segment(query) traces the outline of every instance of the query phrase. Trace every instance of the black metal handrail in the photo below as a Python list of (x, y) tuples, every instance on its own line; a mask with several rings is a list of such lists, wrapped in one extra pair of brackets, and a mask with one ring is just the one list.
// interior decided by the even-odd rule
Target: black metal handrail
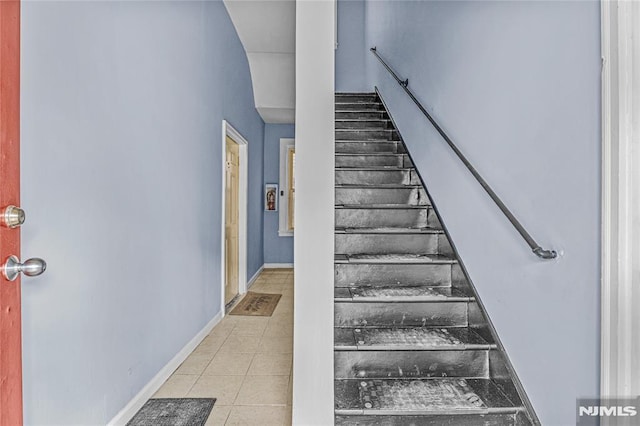
[(444, 131), (416, 98), (408, 87), (409, 79), (401, 80), (399, 77), (381, 57), (378, 53), (376, 47), (372, 47), (370, 50), (378, 59), (416, 105), (426, 117), (463, 163), (505, 215), (531, 248), (533, 252), (539, 257), (543, 259), (553, 259), (557, 257), (557, 252), (554, 250), (548, 250), (544, 249), (538, 244), (506, 206), (498, 196), (467, 159)]

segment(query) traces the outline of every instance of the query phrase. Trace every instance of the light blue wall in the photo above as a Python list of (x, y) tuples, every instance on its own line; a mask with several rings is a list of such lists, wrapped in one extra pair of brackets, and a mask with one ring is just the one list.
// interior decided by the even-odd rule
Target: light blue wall
[(23, 2), (22, 24), (22, 201), (28, 218), (23, 230), (23, 257), (42, 256), (50, 267), (39, 279), (23, 280), (23, 311), (25, 424), (30, 425), (105, 425), (220, 310), (221, 164), (221, 120), (228, 119), (249, 141), (250, 180), (249, 187), (249, 276), (262, 264), (262, 160), (264, 123), (255, 111), (247, 59), (223, 4), (218, 1), (190, 2)]
[(409, 147), (517, 371), (544, 425), (574, 424), (576, 397), (597, 397), (599, 384), (600, 158), (600, 31), (599, 2), (369, 1), (366, 7), (367, 48), (376, 44), (379, 53), (392, 65), (433, 115), (536, 239), (544, 246), (563, 251), (559, 261), (539, 261), (494, 204), (373, 55), (367, 54), (368, 86), (378, 86)]
[[(279, 221), (279, 213), (264, 211), (264, 263), (293, 263), (293, 237), (282, 237), (278, 236)], [(280, 138), (295, 138), (295, 126), (288, 124), (265, 124), (265, 130), (264, 153), (264, 183), (279, 183), (279, 164)]]
[(338, 46), (335, 59), (335, 86), (337, 92), (359, 92), (372, 91), (366, 84), (365, 75), (365, 55), (367, 51), (364, 44), (365, 30), (365, 2), (361, 0), (337, 0), (338, 12)]

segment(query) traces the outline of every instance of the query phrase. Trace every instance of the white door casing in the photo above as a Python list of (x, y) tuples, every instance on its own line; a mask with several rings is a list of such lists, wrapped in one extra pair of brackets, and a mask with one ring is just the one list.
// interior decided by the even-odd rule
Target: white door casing
[(240, 159), (239, 200), (239, 251), (238, 290), (240, 295), (244, 294), (247, 290), (247, 219), (248, 187), (248, 142), (228, 121), (223, 120), (222, 124), (221, 153), (221, 172), (222, 178), (220, 191), (221, 197), (221, 260), (220, 264), (221, 272), (221, 310), (223, 317), (225, 313), (225, 284), (226, 280), (225, 271), (226, 258), (225, 253), (225, 195), (226, 175), (225, 171), (226, 167), (226, 141), (227, 135), (239, 145)]

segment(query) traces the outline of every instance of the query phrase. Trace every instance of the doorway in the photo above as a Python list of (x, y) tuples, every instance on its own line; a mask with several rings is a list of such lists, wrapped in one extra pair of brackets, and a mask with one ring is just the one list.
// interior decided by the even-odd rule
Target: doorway
[(223, 121), (222, 154), (222, 239), (221, 285), (222, 289), (221, 300), (221, 312), (225, 313), (227, 308), (240, 296), (246, 292), (247, 284), (247, 255), (247, 194), (248, 178), (247, 173), (248, 141), (226, 121)]
[(236, 299), (239, 293), (239, 252), (238, 248), (239, 238), (239, 179), (240, 169), (239, 146), (235, 141), (226, 135), (225, 172), (226, 176), (225, 183), (225, 256), (226, 260), (225, 265), (225, 295), (224, 300), (227, 307)]

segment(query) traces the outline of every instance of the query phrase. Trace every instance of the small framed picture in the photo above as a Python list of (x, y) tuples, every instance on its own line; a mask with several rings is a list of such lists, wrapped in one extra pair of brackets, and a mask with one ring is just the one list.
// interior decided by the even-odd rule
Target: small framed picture
[(264, 199), (265, 205), (265, 211), (278, 211), (278, 184), (266, 184), (265, 187)]

